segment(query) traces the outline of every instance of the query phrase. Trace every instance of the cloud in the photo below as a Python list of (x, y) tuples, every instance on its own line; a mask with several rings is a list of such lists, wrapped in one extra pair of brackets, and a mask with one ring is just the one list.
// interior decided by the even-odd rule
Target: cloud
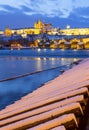
[(28, 15), (39, 14), (44, 15), (48, 17), (56, 17), (56, 16), (60, 18), (68, 18), (73, 11), (78, 8), (88, 8), (89, 6), (89, 0), (32, 0), (32, 1), (30, 0), (30, 3), (26, 6), (31, 9), (31, 12), (27, 11), (25, 12), (24, 10), (24, 13)]
[[(79, 8), (83, 9), (84, 8), (89, 8), (89, 0), (17, 0), (19, 1), (15, 0), (1, 0), (0, 3), (0, 11), (11, 13), (15, 13), (17, 12), (22, 13), (26, 15), (35, 15), (37, 14), (48, 17), (53, 17), (66, 18), (70, 17), (71, 13), (75, 10)], [(76, 14), (78, 14), (77, 11)], [(86, 14), (85, 16), (87, 17)]]
[(10, 6), (16, 8), (21, 9), (21, 6), (23, 5), (27, 5), (31, 2), (28, 0), (17, 0), (19, 1), (15, 0), (4, 0), (6, 1), (2, 0), (0, 2), (1, 7), (3, 5), (5, 5)]
[(0, 11), (9, 12), (8, 10), (3, 7), (0, 7)]
[(74, 0), (73, 4), (74, 8), (81, 8), (79, 7), (84, 8), (89, 7), (89, 0)]
[(89, 20), (89, 16), (88, 11), (89, 13), (89, 7), (81, 7), (79, 8), (75, 8), (72, 12), (69, 17), (71, 19), (75, 19), (73, 20), (77, 19), (76, 20), (78, 19), (80, 21), (85, 21)]
[(29, 7), (32, 11), (31, 13), (29, 12), (23, 12), (30, 15), (31, 15), (33, 11), (33, 14), (37, 14), (46, 15), (48, 17), (57, 17), (55, 16), (60, 17), (68, 17), (72, 9), (72, 5), (71, 7), (72, 1), (70, 0), (68, 0), (66, 4), (65, 5), (65, 0), (60, 1), (62, 0), (34, 0), (34, 2), (31, 2), (30, 0), (30, 5), (28, 5)]

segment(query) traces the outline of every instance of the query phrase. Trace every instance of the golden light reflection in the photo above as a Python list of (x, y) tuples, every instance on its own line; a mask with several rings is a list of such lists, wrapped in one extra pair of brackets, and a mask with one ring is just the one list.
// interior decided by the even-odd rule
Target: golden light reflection
[(37, 58), (37, 68), (38, 70), (42, 70), (42, 63), (41, 58)]
[(56, 58), (51, 58), (52, 61), (56, 60), (54, 59)]
[(62, 61), (66, 60), (64, 59), (66, 58), (61, 58)]
[(42, 58), (38, 58), (36, 59), (40, 61), (41, 59)]
[(74, 57), (74, 61), (77, 61), (79, 59), (75, 58)]

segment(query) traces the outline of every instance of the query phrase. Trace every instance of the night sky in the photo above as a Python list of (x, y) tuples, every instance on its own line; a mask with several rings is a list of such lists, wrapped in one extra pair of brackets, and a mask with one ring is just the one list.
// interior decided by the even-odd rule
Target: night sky
[(70, 25), (71, 28), (84, 27), (89, 27), (89, 0), (0, 0), (0, 30), (4, 30), (6, 26), (7, 26), (12, 29), (28, 27), (33, 27), (33, 25), (34, 21), (41, 20), (45, 23), (52, 23), (53, 27), (66, 28), (66, 25)]

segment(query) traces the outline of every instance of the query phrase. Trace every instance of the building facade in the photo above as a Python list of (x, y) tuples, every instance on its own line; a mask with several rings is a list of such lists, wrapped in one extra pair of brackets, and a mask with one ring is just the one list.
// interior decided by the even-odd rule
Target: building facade
[(68, 28), (64, 29), (61, 29), (61, 33), (65, 35), (89, 35), (89, 28)]

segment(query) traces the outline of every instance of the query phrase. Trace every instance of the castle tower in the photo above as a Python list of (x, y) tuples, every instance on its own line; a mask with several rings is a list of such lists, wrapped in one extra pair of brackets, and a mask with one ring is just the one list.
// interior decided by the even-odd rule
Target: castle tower
[(37, 22), (34, 22), (34, 28), (37, 28)]
[(12, 32), (11, 31), (8, 27), (6, 27), (5, 32), (5, 36), (8, 36), (6, 37), (11, 36)]
[(39, 20), (38, 23), (38, 28), (41, 28), (39, 29), (43, 28), (43, 24), (41, 20)]

